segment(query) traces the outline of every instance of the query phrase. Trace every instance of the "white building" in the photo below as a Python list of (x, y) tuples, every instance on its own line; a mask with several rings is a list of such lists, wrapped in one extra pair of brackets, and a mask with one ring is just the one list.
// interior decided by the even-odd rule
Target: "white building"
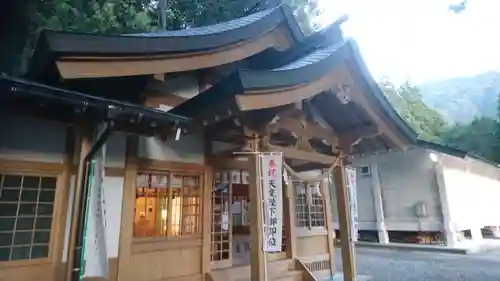
[[(352, 162), (357, 174), (358, 225), (361, 240), (371, 233), (381, 243), (388, 243), (395, 240), (399, 233), (438, 233), (448, 247), (461, 247), (470, 240), (477, 241), (482, 240), (482, 231), (488, 230), (489, 234), (499, 236), (500, 212), (494, 211), (500, 197), (500, 169), (496, 164), (460, 150), (428, 142), (420, 141), (418, 146), (410, 148), (405, 152), (398, 151), (353, 157)], [(336, 213), (334, 213), (334, 226), (336, 223)], [(333, 191), (331, 197), (336, 197)], [(338, 209), (333, 207), (334, 212)]]

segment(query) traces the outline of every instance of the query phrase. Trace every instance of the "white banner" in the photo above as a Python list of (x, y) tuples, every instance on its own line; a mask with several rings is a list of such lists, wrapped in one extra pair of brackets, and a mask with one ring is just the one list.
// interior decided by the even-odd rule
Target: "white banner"
[(92, 166), (91, 180), (87, 206), (87, 212), (85, 226), (85, 235), (83, 248), (84, 266), (83, 277), (99, 277), (108, 278), (108, 260), (106, 238), (106, 220), (105, 216), (106, 212), (103, 187), (105, 151), (103, 147), (103, 154), (96, 154), (96, 159), (92, 161)]
[(264, 154), (260, 156), (262, 165), (262, 185), (264, 205), (264, 241), (264, 252), (281, 252), (282, 248), (283, 225), (282, 190), (282, 181), (283, 171), (282, 158), (281, 154)]
[(350, 216), (351, 220), (350, 223), (351, 237), (354, 242), (358, 241), (358, 207), (357, 192), (356, 173), (356, 169), (352, 167), (346, 167), (347, 185), (348, 192), (349, 208)]

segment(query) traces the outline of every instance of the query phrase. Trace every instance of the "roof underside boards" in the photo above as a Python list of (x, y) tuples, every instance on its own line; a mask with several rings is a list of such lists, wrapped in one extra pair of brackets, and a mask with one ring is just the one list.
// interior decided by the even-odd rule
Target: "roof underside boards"
[(164, 133), (173, 130), (176, 125), (186, 128), (190, 125), (191, 119), (158, 110), (127, 103), (97, 97), (47, 86), (22, 79), (4, 76), (0, 76), (0, 111), (31, 115), (45, 119), (72, 124), (92, 121), (96, 122), (111, 121), (115, 123), (116, 130), (144, 135), (151, 135)]
[[(203, 120), (207, 124), (213, 124), (225, 119), (230, 119), (236, 116), (240, 117), (260, 108), (266, 108), (270, 109), (309, 99), (310, 104), (337, 134), (341, 134), (375, 125), (379, 126), (382, 121), (386, 129), (381, 136), (365, 139), (355, 146), (353, 153), (364, 153), (382, 149), (398, 148), (398, 143), (411, 144), (416, 141), (416, 134), (397, 114), (388, 102), (378, 86), (368, 72), (353, 41), (349, 40), (339, 44), (319, 49), (281, 67), (270, 70), (238, 70), (208, 90), (191, 99), (172, 110), (171, 112)], [(343, 105), (332, 90), (334, 85), (330, 85), (328, 81), (336, 83), (349, 83), (349, 81), (335, 81), (335, 71), (347, 72), (363, 96), (369, 103), (371, 115), (364, 106), (353, 101)], [(317, 85), (322, 79), (328, 82)], [(389, 131), (390, 135), (383, 135)], [(209, 105), (218, 105), (213, 108)]]

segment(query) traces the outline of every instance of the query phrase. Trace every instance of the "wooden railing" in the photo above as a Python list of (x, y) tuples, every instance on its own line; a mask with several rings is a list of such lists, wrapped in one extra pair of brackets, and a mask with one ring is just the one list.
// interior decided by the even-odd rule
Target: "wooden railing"
[(298, 258), (296, 264), (297, 268), (301, 268), (306, 274), (314, 279), (307, 279), (310, 277), (304, 276), (304, 281), (308, 281), (317, 280), (321, 279), (322, 280), (329, 277), (333, 274), (333, 270), (330, 265), (329, 255), (319, 255), (321, 256), (312, 257)]
[(295, 261), (295, 265), (298, 270), (302, 271), (302, 281), (318, 281), (313, 274), (311, 270), (309, 270), (308, 266), (305, 265), (300, 259), (296, 259)]

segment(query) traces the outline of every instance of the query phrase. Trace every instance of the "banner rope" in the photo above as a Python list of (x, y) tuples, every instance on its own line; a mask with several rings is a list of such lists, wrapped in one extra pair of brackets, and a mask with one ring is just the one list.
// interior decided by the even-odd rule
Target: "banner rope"
[(286, 170), (294, 177), (306, 183), (316, 183), (323, 180), (332, 172), (335, 167), (340, 166), (341, 162), (341, 160), (346, 157), (344, 156), (339, 156), (333, 164), (329, 167), (327, 171), (317, 176), (312, 178), (308, 178), (301, 175), (295, 171), (284, 161), (283, 160), (283, 164)]

